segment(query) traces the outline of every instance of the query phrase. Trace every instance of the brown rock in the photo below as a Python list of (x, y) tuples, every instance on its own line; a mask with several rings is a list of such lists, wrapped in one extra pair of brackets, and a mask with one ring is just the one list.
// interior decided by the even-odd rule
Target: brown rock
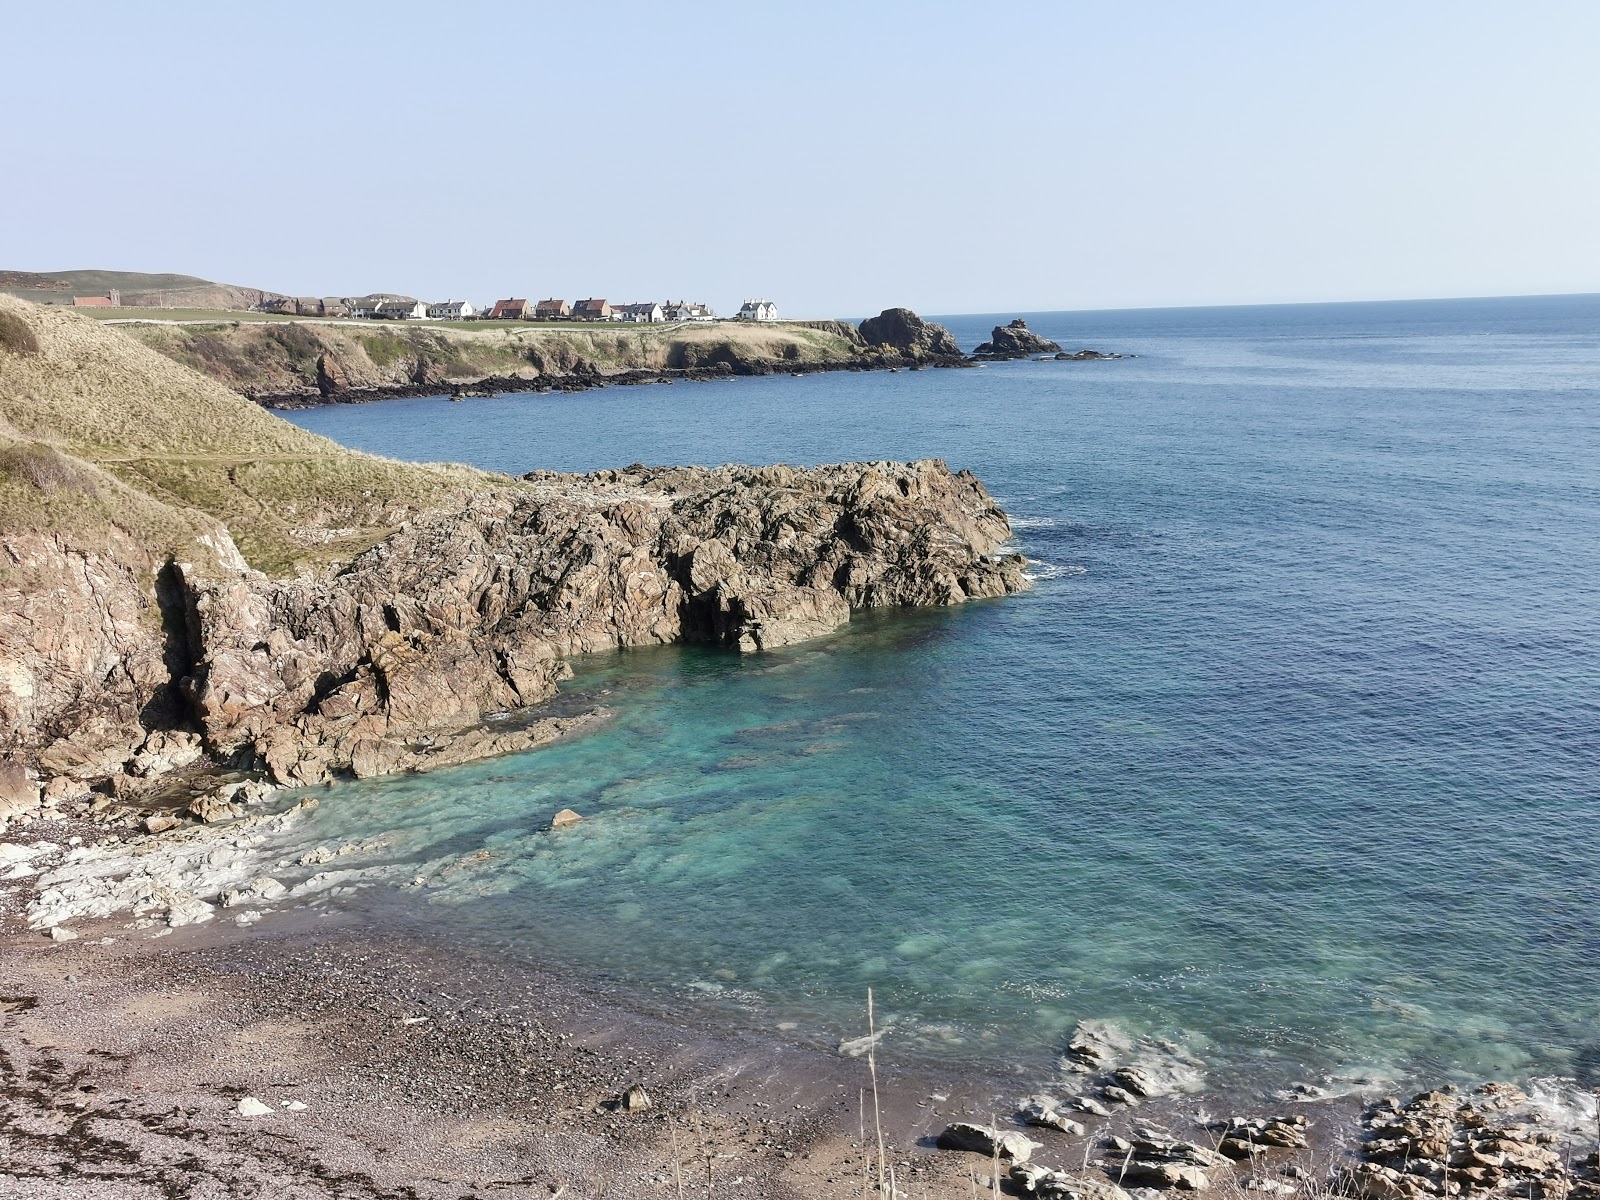
[(554, 830), (571, 827), (580, 823), (584, 818), (573, 809), (567, 808), (561, 810), (551, 819), (550, 828)]

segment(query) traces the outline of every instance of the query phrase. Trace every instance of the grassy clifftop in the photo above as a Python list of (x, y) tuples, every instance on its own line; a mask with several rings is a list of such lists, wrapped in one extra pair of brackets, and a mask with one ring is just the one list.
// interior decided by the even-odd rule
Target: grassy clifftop
[(279, 574), (364, 549), (411, 515), (492, 478), (465, 467), (408, 465), (352, 452), (282, 421), (218, 383), (121, 333), (69, 310), (40, 306), (0, 295), (0, 531), (58, 533), (78, 540), (102, 538), (113, 529), (140, 541), (155, 554), (191, 554), (213, 520), (226, 526), (251, 566)]
[(514, 323), (470, 323), (449, 326), (304, 321), (291, 323), (242, 321), (202, 324), (132, 323), (118, 327), (146, 345), (233, 388), (258, 396), (320, 395), (327, 386), (352, 390), (475, 383), (490, 377), (555, 380), (575, 374), (714, 367), (743, 371), (850, 361), (862, 348), (852, 328), (832, 323), (755, 325), (724, 322), (685, 326), (575, 325), (543, 326)]

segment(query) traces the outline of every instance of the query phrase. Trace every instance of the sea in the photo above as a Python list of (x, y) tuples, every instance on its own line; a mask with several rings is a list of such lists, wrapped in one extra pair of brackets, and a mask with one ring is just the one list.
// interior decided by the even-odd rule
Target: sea
[[(1117, 361), (1003, 363), (968, 369), (787, 376), (469, 399), (404, 399), (283, 414), (348, 446), (404, 459), (464, 461), (497, 471), (938, 457), (978, 474), (1007, 511), (1036, 584), (1027, 594), (948, 609), (863, 613), (835, 636), (756, 656), (687, 645), (581, 658), (562, 702), (615, 710), (605, 730), (535, 752), (421, 776), (342, 784), (324, 793), (303, 837), (342, 851), (339, 866), (371, 871), (339, 905), (382, 891), (390, 911), (477, 951), (584, 972), (649, 1000), (825, 1047), (863, 1032), (866, 990), (873, 989), (884, 1059), (942, 1069), (1046, 1073), (1077, 1021), (1102, 1021), (1193, 1054), (1216, 1083), (1309, 1081), (1331, 1089), (1552, 1076), (1600, 1085), (1600, 296), (940, 316), (968, 350), (1014, 315), (1065, 347), (1125, 354)], [(586, 820), (554, 836), (543, 829), (566, 806)]]

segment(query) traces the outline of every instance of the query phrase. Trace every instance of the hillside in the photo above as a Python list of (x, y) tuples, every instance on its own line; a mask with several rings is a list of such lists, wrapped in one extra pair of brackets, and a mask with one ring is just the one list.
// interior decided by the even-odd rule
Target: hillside
[(0, 293), (44, 303), (71, 306), (73, 296), (103, 295), (112, 290), (120, 291), (123, 306), (238, 310), (249, 309), (275, 294), (261, 289), (220, 283), (182, 274), (157, 274), (103, 270), (82, 270), (35, 272), (0, 270)]
[(121, 532), (154, 551), (205, 555), (186, 542), (217, 521), (227, 528), (250, 565), (275, 574), (358, 552), (422, 509), (485, 477), (466, 468), (413, 466), (358, 454), (292, 426), (210, 379), (77, 312), (0, 297), (0, 525), (7, 533), (60, 532), (79, 540)]
[(119, 326), (125, 333), (169, 357), (242, 392), (279, 401), (316, 400), (347, 392), (475, 384), (489, 378), (556, 381), (638, 371), (708, 369), (747, 374), (863, 361), (864, 344), (851, 326), (831, 322), (755, 324), (551, 326), (485, 322), (456, 325), (295, 321), (268, 323), (236, 322), (202, 324), (130, 323)]

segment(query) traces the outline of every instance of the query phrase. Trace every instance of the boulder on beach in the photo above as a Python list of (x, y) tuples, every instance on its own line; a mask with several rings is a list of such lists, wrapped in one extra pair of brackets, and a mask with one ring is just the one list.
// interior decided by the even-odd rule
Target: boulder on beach
[(563, 808), (551, 819), (550, 828), (556, 830), (570, 827), (579, 823), (584, 819), (581, 814), (570, 808)]
[(1019, 1132), (997, 1130), (990, 1127), (968, 1122), (953, 1122), (938, 1135), (938, 1148), (973, 1152), (992, 1156), (997, 1154), (1018, 1163), (1027, 1162), (1033, 1151), (1042, 1147), (1042, 1143), (1036, 1142)]

